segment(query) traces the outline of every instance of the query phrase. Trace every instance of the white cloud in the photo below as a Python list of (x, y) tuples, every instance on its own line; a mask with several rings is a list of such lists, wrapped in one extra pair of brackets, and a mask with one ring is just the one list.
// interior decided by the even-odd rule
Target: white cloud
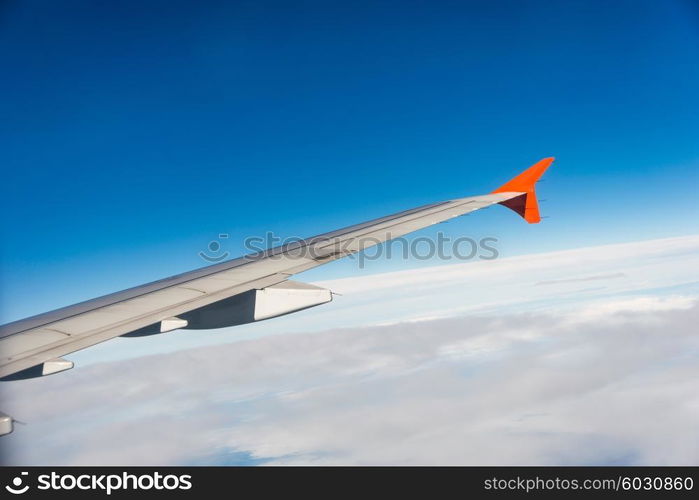
[[(698, 298), (693, 284), (699, 238), (694, 237), (508, 259), (491, 266), (481, 263), (416, 270), (334, 282), (353, 298), (323, 312), (325, 325), (349, 324), (349, 328), (280, 335), (251, 335), (247, 340), (91, 365), (47, 378), (2, 384), (3, 410), (30, 423), (0, 441), (5, 463), (36, 464), (322, 463), (327, 464), (576, 464), (580, 463), (699, 464), (699, 394), (695, 388), (699, 375)], [(584, 278), (623, 273), (624, 277), (591, 280), (604, 291), (586, 292), (591, 283)], [(464, 279), (479, 286), (462, 291)], [(267, 322), (282, 329), (286, 318)], [(536, 286), (541, 279), (567, 281)], [(377, 325), (382, 317), (396, 324)], [(303, 317), (316, 318), (312, 309)]]
[(568, 315), (516, 314), (491, 318), (453, 318), (405, 324), (272, 337), (88, 367), (68, 375), (15, 383), (3, 394), (8, 409), (31, 422), (1, 443), (11, 463), (143, 464), (254, 460), (273, 463), (430, 463), (434, 464), (651, 463), (691, 464), (699, 462), (698, 434), (699, 396), (696, 390), (698, 339), (694, 326), (699, 318), (699, 306), (671, 300), (662, 310), (643, 311), (612, 307), (585, 322), (570, 322)]

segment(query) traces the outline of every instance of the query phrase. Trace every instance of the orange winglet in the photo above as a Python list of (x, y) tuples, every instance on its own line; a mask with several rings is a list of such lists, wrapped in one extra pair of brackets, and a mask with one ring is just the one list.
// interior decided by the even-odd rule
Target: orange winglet
[(553, 156), (541, 160), (511, 180), (495, 190), (491, 193), (512, 192), (520, 192), (525, 193), (519, 196), (499, 203), (509, 208), (521, 215), (528, 223), (537, 223), (541, 221), (535, 190), (535, 184), (552, 163), (554, 160)]

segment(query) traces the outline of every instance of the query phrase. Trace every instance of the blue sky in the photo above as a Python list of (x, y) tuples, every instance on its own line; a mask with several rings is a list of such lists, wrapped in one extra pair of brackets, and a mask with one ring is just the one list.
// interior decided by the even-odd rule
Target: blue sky
[[(4, 2), (0, 8), (0, 119), (1, 210), (0, 320), (7, 321), (201, 266), (197, 253), (221, 231), (232, 234), (224, 249), (239, 255), (244, 237), (273, 231), (281, 236), (307, 236), (429, 202), (490, 191), (542, 156), (558, 158), (540, 188), (545, 222), (533, 228), (498, 206), (439, 228), (456, 235), (498, 236), (502, 253), (508, 255), (697, 233), (699, 152), (699, 10), (691, 1), (547, 2), (305, 2), (294, 5), (265, 2), (29, 2)], [(344, 261), (313, 272), (314, 279), (358, 274), (355, 263)], [(396, 265), (384, 262), (360, 272), (375, 272)]]

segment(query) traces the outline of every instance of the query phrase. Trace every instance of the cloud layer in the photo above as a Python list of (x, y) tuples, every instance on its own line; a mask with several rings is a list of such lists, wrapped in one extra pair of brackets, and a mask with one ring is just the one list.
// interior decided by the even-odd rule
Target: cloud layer
[(29, 424), (1, 442), (5, 463), (40, 464), (322, 463), (333, 464), (699, 464), (699, 394), (697, 390), (699, 341), (694, 325), (699, 321), (699, 304), (685, 297), (645, 298), (611, 303), (601, 310), (584, 308), (565, 314), (515, 314), (498, 317), (455, 318), (266, 338), (112, 363), (96, 364), (68, 375), (13, 383), (3, 396), (6, 407), (19, 417), (31, 415)]
[[(328, 286), (347, 295), (327, 306), (215, 336), (186, 332), (102, 344), (103, 352), (120, 351), (120, 359), (109, 361), (97, 357), (69, 372), (45, 378), (0, 384), (3, 411), (29, 423), (0, 440), (0, 455), (5, 464), (555, 464), (699, 464), (699, 338), (696, 327), (699, 320), (699, 237), (688, 237), (429, 268), (327, 282)], [(160, 346), (161, 353), (147, 356), (148, 346)], [(90, 360), (92, 349), (71, 357)], [(327, 325), (348, 325), (328, 330)]]

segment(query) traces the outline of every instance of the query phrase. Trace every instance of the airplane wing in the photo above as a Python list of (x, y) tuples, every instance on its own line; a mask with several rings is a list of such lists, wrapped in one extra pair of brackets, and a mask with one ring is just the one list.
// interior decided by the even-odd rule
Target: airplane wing
[(181, 329), (201, 329), (225, 327), (278, 316), (331, 301), (333, 296), (329, 290), (288, 280), (293, 275), (360, 251), (368, 247), (494, 204), (501, 204), (517, 212), (529, 223), (538, 223), (540, 219), (534, 187), (537, 181), (552, 162), (554, 158), (545, 158), (490, 194), (456, 199), (423, 206), (341, 229), (303, 240), (216, 264), (0, 326), (0, 380), (13, 380), (46, 375), (72, 368), (73, 363), (60, 357), (116, 337), (149, 335)]

